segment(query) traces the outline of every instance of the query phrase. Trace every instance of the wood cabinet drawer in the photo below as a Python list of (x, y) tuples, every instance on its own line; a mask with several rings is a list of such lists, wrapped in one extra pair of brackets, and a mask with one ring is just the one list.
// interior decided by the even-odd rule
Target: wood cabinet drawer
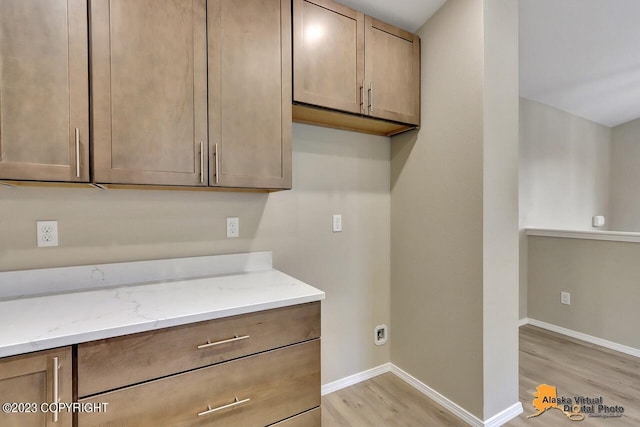
[(320, 339), (311, 341), (208, 367), (80, 400), (81, 403), (108, 403), (107, 411), (99, 413), (78, 413), (78, 427), (97, 426), (202, 426), (213, 425), (241, 427), (246, 426), (265, 426), (320, 405)]
[(321, 408), (316, 408), (306, 412), (290, 418), (272, 425), (271, 427), (321, 427)]
[[(300, 342), (320, 337), (320, 302), (299, 305), (253, 313), (171, 328), (90, 342), (78, 345), (78, 396), (83, 397), (169, 375)], [(220, 344), (205, 346), (207, 342)]]

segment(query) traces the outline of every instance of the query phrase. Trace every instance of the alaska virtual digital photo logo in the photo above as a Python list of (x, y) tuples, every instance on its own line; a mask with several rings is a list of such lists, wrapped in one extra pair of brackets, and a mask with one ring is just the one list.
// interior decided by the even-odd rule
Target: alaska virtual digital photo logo
[(593, 417), (610, 418), (621, 417), (624, 412), (624, 407), (617, 405), (611, 406), (605, 404), (602, 396), (594, 397), (578, 396), (568, 397), (562, 396), (558, 397), (556, 387), (545, 384), (540, 384), (536, 389), (532, 403), (537, 412), (527, 417), (528, 418), (537, 417), (551, 409), (555, 409), (561, 411), (570, 421), (581, 421), (585, 419), (585, 416)]

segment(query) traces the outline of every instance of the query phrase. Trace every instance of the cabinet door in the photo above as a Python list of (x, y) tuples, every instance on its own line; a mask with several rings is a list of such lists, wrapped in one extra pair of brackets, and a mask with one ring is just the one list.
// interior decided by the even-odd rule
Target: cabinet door
[(9, 179), (47, 181), (89, 181), (88, 75), (87, 12), (86, 2), (79, 0), (0, 0), (0, 178)]
[(205, 0), (91, 0), (91, 28), (92, 114), (94, 137), (94, 176), (96, 182), (106, 183), (177, 185), (207, 185), (206, 62), (206, 21)]
[(209, 117), (210, 145), (213, 156), (211, 160), (210, 186), (285, 189), (291, 187), (291, 8), (289, 0), (208, 0)]
[[(4, 427), (43, 427), (47, 426), (68, 427), (72, 426), (72, 413), (65, 410), (57, 413), (48, 412), (49, 404), (55, 402), (57, 398), (60, 403), (72, 403), (72, 377), (71, 348), (65, 348), (0, 359), (0, 400), (3, 404), (10, 403), (36, 403), (35, 410), (33, 406), (29, 405), (30, 412), (25, 413), (15, 412), (7, 413), (3, 410), (0, 414), (0, 425)], [(57, 376), (54, 372), (57, 367)]]
[(294, 101), (355, 113), (363, 113), (361, 89), (364, 77), (364, 14), (329, 0), (294, 0)]
[(365, 57), (365, 80), (367, 84), (366, 90), (368, 95), (367, 112), (370, 116), (378, 118), (416, 125), (420, 125), (420, 40), (417, 36), (367, 16), (365, 20), (366, 31), (365, 36), (366, 52)]

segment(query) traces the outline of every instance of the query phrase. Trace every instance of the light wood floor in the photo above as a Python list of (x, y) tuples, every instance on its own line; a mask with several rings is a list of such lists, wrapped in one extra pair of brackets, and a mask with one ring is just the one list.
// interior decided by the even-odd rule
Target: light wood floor
[[(578, 395), (592, 397), (602, 396), (606, 405), (623, 406), (625, 411), (622, 417), (609, 419), (587, 417), (574, 427), (597, 427), (604, 426), (619, 427), (640, 426), (640, 359), (530, 326), (520, 328), (520, 397), (525, 413), (505, 425), (508, 427), (571, 426), (572, 422), (558, 410), (550, 410), (536, 418), (525, 419), (535, 411), (532, 405), (533, 394), (537, 386), (543, 383), (556, 386), (558, 395), (569, 397)], [(371, 426), (392, 427), (467, 426), (464, 422), (414, 389), (390, 372), (372, 379), (322, 397), (322, 415), (324, 427), (344, 426), (359, 427)]]

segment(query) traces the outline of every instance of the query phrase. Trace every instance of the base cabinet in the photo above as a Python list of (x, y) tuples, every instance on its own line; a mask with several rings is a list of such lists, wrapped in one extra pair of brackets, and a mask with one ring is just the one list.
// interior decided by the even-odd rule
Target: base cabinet
[(77, 346), (77, 382), (80, 407), (106, 407), (106, 411), (77, 413), (77, 427), (110, 426), (212, 426), (261, 427), (282, 422), (284, 426), (320, 427), (320, 302), (313, 302), (180, 326), (84, 343)]
[(3, 409), (0, 413), (0, 427), (72, 427), (72, 413), (64, 410), (59, 411), (53, 403), (72, 403), (72, 352), (70, 347), (44, 351), (0, 359), (0, 401), (3, 405)]
[(301, 414), (295, 416), (272, 425), (272, 427), (321, 427), (321, 408), (316, 408)]
[(0, 427), (101, 427), (214, 426), (259, 427), (276, 425), (286, 427), (321, 427), (320, 301), (297, 305), (79, 344), (75, 346), (43, 351), (0, 359), (0, 401), (3, 405), (0, 420)]
[(81, 403), (98, 404), (108, 402), (108, 411), (100, 413), (79, 413), (79, 426), (134, 426), (139, 427), (203, 425), (238, 426), (266, 426), (320, 405), (320, 343), (318, 339), (295, 345), (154, 381), (81, 400)]

